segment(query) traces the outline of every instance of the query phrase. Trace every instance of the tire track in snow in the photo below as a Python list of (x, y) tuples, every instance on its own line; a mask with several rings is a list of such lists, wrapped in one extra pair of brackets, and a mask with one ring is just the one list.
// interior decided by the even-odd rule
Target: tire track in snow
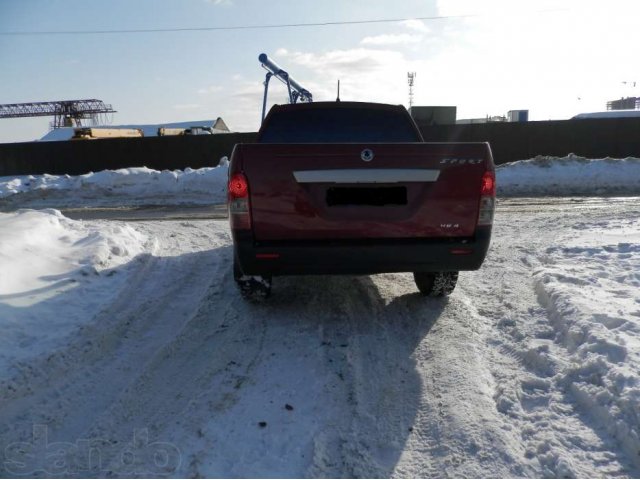
[[(232, 297), (230, 254), (222, 271), (212, 272), (219, 279), (204, 296), (197, 312), (172, 341), (157, 351), (135, 380), (112, 406), (96, 423), (89, 432), (89, 438), (108, 438), (124, 444), (131, 437), (132, 429), (147, 430), (152, 438), (171, 438), (171, 429), (178, 428), (186, 430), (197, 436), (204, 423), (232, 408), (238, 398), (245, 383), (250, 381), (263, 349), (265, 329), (262, 320), (239, 314), (242, 310), (241, 298), (230, 302), (224, 299)], [(142, 463), (135, 466), (135, 471), (144, 472), (148, 464)], [(117, 472), (117, 458), (112, 468)]]
[[(332, 306), (332, 314), (337, 317), (334, 322), (327, 322), (321, 326), (321, 337), (327, 361), (337, 371), (344, 390), (343, 397), (345, 403), (342, 413), (343, 419), (337, 425), (324, 431), (314, 439), (314, 462), (309, 472), (309, 476), (383, 477), (390, 475), (409, 430), (397, 424), (397, 407), (403, 407), (401, 402), (394, 401), (393, 396), (397, 394), (394, 383), (388, 374), (386, 362), (380, 362), (380, 356), (386, 356), (392, 349), (387, 320), (381, 317), (385, 305), (370, 277), (351, 277), (352, 291), (347, 290), (349, 298), (340, 298), (340, 292), (344, 296), (345, 288), (341, 281), (332, 277), (326, 293), (339, 301)], [(369, 350), (373, 345), (379, 356), (373, 359)], [(399, 358), (395, 358), (388, 368), (398, 364)]]
[[(394, 274), (375, 276), (358, 283), (358, 295), (344, 309), (349, 328), (349, 344), (344, 353), (349, 372), (346, 376), (350, 421), (323, 438), (323, 445), (334, 445), (331, 456), (323, 449), (323, 465), (316, 464), (310, 472), (312, 476), (388, 477), (393, 476), (441, 476), (444, 472), (451, 476), (481, 476), (489, 471), (497, 475), (522, 475), (522, 470), (510, 466), (514, 458), (509, 452), (508, 439), (491, 425), (491, 414), (472, 408), (471, 403), (492, 405), (491, 393), (483, 384), (488, 374), (488, 367), (481, 351), (469, 342), (478, 337), (477, 317), (466, 299), (444, 300), (426, 299), (417, 293), (410, 275)], [(371, 291), (376, 292), (372, 302)]]
[[(494, 337), (488, 339), (491, 346), (492, 371), (497, 383), (495, 398), (496, 408), (512, 426), (512, 433), (518, 435), (524, 448), (521, 463), (533, 467), (536, 476), (572, 476), (585, 477), (597, 475), (616, 477), (629, 475), (633, 468), (625, 456), (620, 456), (614, 440), (601, 428), (590, 421), (567, 390), (558, 375), (566, 368), (568, 361), (567, 351), (556, 341), (556, 332), (548, 311), (539, 304), (531, 273), (543, 259), (546, 248), (567, 232), (566, 227), (583, 214), (571, 211), (561, 211), (550, 221), (547, 214), (534, 211), (518, 218), (509, 216), (504, 212), (499, 211), (489, 256), (481, 271), (467, 274), (473, 281), (465, 285), (471, 297), (476, 299), (481, 313), (493, 326)], [(544, 231), (544, 234), (533, 236), (534, 231)], [(610, 216), (612, 212), (604, 212), (600, 215)]]
[(485, 346), (486, 324), (461, 288), (447, 300), (443, 300), (442, 311), (430, 332), (416, 349), (415, 356), (423, 387), (422, 399), (416, 424), (417, 439), (407, 445), (407, 461), (398, 465), (402, 476), (420, 476), (426, 471), (438, 476), (461, 477), (481, 477), (486, 476), (509, 477), (524, 476), (528, 471), (517, 461), (519, 444), (503, 429), (497, 413), (493, 408), (492, 396), (495, 385), (490, 372), (490, 357)]
[[(270, 475), (339, 477), (346, 476), (390, 476), (402, 452), (417, 412), (420, 384), (410, 356), (419, 335), (414, 324), (389, 313), (388, 306), (369, 277), (300, 277), (296, 278), (278, 278), (274, 286), (274, 295), (266, 305), (246, 307), (265, 324), (265, 340), (259, 363), (238, 400), (230, 409), (204, 427), (204, 438), (196, 449), (187, 446), (188, 451), (196, 451), (188, 460), (190, 475), (223, 476), (259, 476), (269, 471)], [(196, 445), (185, 435), (178, 443)], [(266, 425), (262, 430), (257, 424), (261, 417)], [(283, 408), (285, 403), (293, 406), (291, 412)]]
[[(625, 358), (636, 353), (627, 346), (633, 344), (633, 337), (637, 338), (638, 331), (635, 323), (620, 317), (610, 317), (604, 314), (605, 324), (599, 324), (596, 315), (582, 313), (584, 309), (576, 308), (575, 303), (581, 300), (578, 294), (575, 299), (567, 290), (567, 284), (578, 284), (583, 289), (594, 288), (591, 284), (576, 276), (554, 273), (552, 265), (545, 259), (536, 272), (534, 288), (539, 305), (545, 310), (549, 323), (554, 329), (554, 351), (562, 350), (561, 356), (568, 359), (557, 367), (553, 381), (586, 414), (584, 419), (601, 437), (619, 445), (632, 465), (631, 471), (640, 472), (640, 437), (637, 394), (624, 392), (626, 386), (634, 386), (638, 374), (627, 375), (625, 371)], [(623, 324), (631, 335), (625, 340), (615, 333)], [(562, 287), (557, 289), (558, 280)]]

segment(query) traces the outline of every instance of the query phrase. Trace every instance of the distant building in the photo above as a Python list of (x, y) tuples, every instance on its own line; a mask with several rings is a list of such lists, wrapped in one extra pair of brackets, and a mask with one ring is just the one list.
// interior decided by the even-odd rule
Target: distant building
[(628, 97), (624, 98), (607, 102), (607, 111), (624, 110), (640, 110), (640, 97)]
[(507, 121), (510, 122), (528, 122), (528, 118), (529, 112), (528, 110), (510, 110), (507, 114)]
[[(206, 127), (214, 133), (231, 133), (223, 119), (219, 117), (215, 120), (205, 120), (156, 124), (105, 126), (102, 128), (113, 129), (124, 129), (129, 130), (134, 129), (141, 130), (144, 137), (154, 137), (158, 135), (158, 131), (162, 128), (179, 129), (183, 130), (200, 127)], [(70, 140), (74, 134), (74, 128), (70, 127), (65, 127), (52, 130), (42, 137), (40, 141), (61, 141)], [(101, 127), (93, 127), (92, 128), (98, 129)]]
[(519, 123), (528, 122), (528, 118), (529, 110), (510, 110), (506, 116), (500, 115), (489, 116), (478, 118), (460, 119), (456, 120), (456, 124), (467, 124), (490, 123), (502, 123), (506, 122), (515, 123)]
[(471, 124), (486, 123), (490, 123), (507, 122), (507, 117), (503, 116), (488, 116), (480, 118), (462, 119), (456, 120), (456, 124)]

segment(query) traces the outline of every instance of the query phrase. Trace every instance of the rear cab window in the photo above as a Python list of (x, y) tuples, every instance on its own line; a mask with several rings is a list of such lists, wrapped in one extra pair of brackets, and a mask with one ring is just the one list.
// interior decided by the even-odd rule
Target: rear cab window
[(320, 103), (312, 104), (300, 104), (292, 106), (274, 107), (265, 120), (258, 137), (258, 143), (367, 143), (380, 142), (391, 143), (422, 142), (422, 139), (413, 121), (406, 110), (402, 107), (388, 106), (383, 108), (372, 106), (349, 106), (331, 102), (333, 106)]

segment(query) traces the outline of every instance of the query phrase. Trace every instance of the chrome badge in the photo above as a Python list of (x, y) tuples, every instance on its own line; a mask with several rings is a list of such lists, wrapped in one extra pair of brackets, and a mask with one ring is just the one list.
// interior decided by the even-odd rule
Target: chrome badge
[(364, 149), (361, 153), (361, 159), (366, 162), (367, 162), (371, 161), (374, 157), (374, 154), (372, 150), (370, 149)]

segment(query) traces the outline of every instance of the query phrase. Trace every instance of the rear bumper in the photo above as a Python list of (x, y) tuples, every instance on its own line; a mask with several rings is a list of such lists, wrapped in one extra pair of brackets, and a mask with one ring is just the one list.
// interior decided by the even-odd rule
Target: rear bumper
[(491, 227), (483, 227), (477, 229), (475, 237), (469, 238), (443, 239), (402, 239), (315, 241), (285, 241), (262, 243), (254, 242), (251, 232), (245, 231), (233, 231), (234, 253), (241, 269), (245, 275), (350, 274), (366, 274), (400, 272), (433, 271), (454, 271), (477, 270), (482, 265), (490, 243)]

